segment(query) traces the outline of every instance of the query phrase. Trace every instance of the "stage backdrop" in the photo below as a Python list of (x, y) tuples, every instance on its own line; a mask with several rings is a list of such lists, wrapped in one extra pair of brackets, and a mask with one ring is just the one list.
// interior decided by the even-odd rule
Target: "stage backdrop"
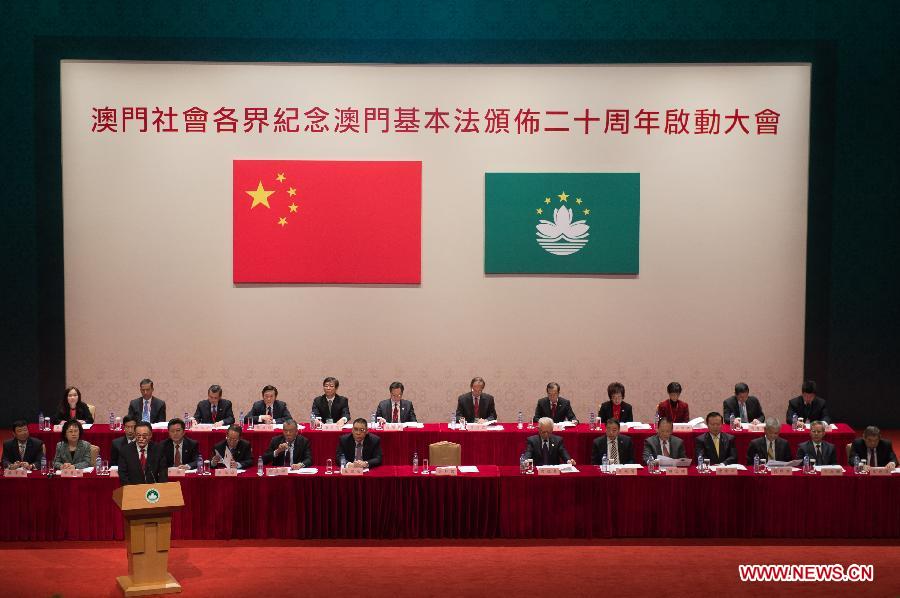
[[(783, 417), (785, 401), (799, 392), (803, 354), (810, 67), (806, 65), (476, 66), (330, 65), (63, 62), (62, 97), (67, 378), (102, 412), (124, 413), (143, 376), (151, 377), (171, 416), (191, 411), (211, 383), (221, 384), (238, 409), (248, 407), (264, 384), (275, 384), (296, 415), (304, 419), (325, 375), (338, 376), (354, 416), (370, 414), (392, 380), (402, 380), (421, 420), (444, 420), (473, 375), (484, 376), (503, 420), (512, 420), (519, 408), (529, 414), (548, 381), (558, 381), (582, 419), (604, 399), (607, 383), (622, 381), (637, 418), (647, 420), (669, 381), (681, 381), (693, 415), (719, 408), (737, 381), (746, 381), (769, 413)], [(234, 160), (384, 160), (421, 162), (421, 284), (406, 285), (235, 285), (232, 281), (232, 177)], [(640, 181), (639, 273), (635, 275), (484, 275), (485, 174), (512, 173), (638, 173)], [(400, 238), (415, 233), (399, 225), (383, 232)], [(341, 244), (341, 223), (335, 221), (331, 243)]]

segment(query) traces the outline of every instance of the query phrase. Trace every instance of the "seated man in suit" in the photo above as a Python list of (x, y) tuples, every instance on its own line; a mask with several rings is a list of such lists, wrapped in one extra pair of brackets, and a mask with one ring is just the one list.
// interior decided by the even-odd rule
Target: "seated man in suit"
[(813, 421), (810, 426), (810, 440), (800, 444), (797, 451), (797, 458), (802, 459), (807, 456), (818, 465), (836, 465), (838, 464), (834, 445), (823, 440), (826, 433), (826, 426), (828, 425), (821, 421)]
[(125, 416), (122, 421), (125, 435), (114, 439), (111, 443), (110, 464), (114, 465), (118, 463), (119, 456), (123, 448), (135, 441), (135, 427), (138, 422), (132, 416)]
[(312, 465), (311, 449), (309, 441), (298, 433), (298, 424), (290, 418), (283, 423), (283, 434), (272, 438), (268, 449), (263, 456), (264, 464), (278, 467), (289, 466), (293, 469), (307, 468)]
[(376, 410), (376, 418), (382, 426), (385, 422), (396, 423), (417, 422), (413, 405), (411, 401), (403, 399), (404, 386), (400, 381), (395, 381), (389, 385), (390, 398), (380, 402)]
[(754, 457), (758, 456), (761, 462), (775, 461), (786, 462), (791, 461), (791, 450), (788, 441), (779, 437), (779, 434), (781, 425), (777, 418), (769, 417), (765, 422), (765, 435), (755, 439), (750, 442), (747, 455), (747, 465), (753, 465), (754, 461)]
[(252, 465), (253, 461), (251, 446), (249, 441), (242, 439), (242, 426), (235, 424), (227, 428), (226, 439), (213, 446), (213, 454), (209, 461), (212, 468), (217, 468), (221, 467), (230, 468), (248, 469)]
[(371, 469), (382, 464), (382, 451), (379, 437), (373, 434), (368, 433), (367, 422), (364, 418), (358, 418), (353, 422), (352, 433), (342, 435), (339, 439), (336, 452), (336, 460), (339, 464), (342, 458), (348, 463), (356, 465), (354, 466)]
[(177, 467), (187, 471), (195, 468), (199, 450), (199, 443), (189, 438), (185, 437), (185, 422), (178, 417), (169, 421), (168, 426), (168, 437), (162, 444), (162, 450), (167, 467)]
[(786, 418), (786, 423), (791, 424), (794, 416), (801, 418), (806, 422), (815, 421), (823, 421), (829, 424), (831, 423), (831, 419), (828, 413), (825, 400), (816, 395), (816, 383), (811, 380), (807, 380), (802, 384), (801, 395), (793, 398), (788, 403)]
[(118, 466), (118, 473), (121, 485), (154, 483), (163, 483), (168, 481), (168, 470), (161, 446), (152, 442), (152, 429), (149, 423), (141, 422), (135, 426), (135, 442), (129, 444), (119, 453)]
[(127, 415), (138, 422), (145, 421), (152, 423), (156, 423), (166, 421), (166, 406), (165, 402), (153, 396), (154, 388), (152, 380), (145, 378), (139, 383), (141, 396), (135, 399), (130, 402)]
[(195, 410), (194, 419), (197, 423), (206, 424), (213, 424), (217, 426), (229, 426), (235, 423), (235, 418), (233, 413), (231, 401), (222, 398), (223, 389), (217, 384), (209, 386), (207, 399), (199, 401)]
[(657, 434), (646, 439), (644, 443), (642, 455), (644, 463), (660, 456), (670, 457), (674, 459), (687, 458), (683, 441), (679, 438), (672, 435), (673, 425), (671, 421), (666, 418), (662, 418), (657, 425)]
[(24, 420), (18, 420), (13, 423), (14, 437), (3, 443), (2, 464), (4, 468), (13, 469), (23, 468), (29, 470), (33, 470), (40, 467), (40, 459), (45, 453), (43, 441), (29, 436), (28, 425)]
[(559, 396), (560, 392), (560, 387), (558, 383), (554, 382), (549, 382), (546, 388), (547, 396), (538, 400), (533, 418), (533, 422), (538, 422), (541, 418), (548, 417), (555, 423), (566, 421), (571, 421), (577, 423), (577, 419), (574, 413), (569, 400)]
[(592, 456), (592, 464), (597, 465), (601, 465), (604, 456), (607, 456), (609, 464), (631, 464), (634, 460), (634, 452), (631, 439), (625, 435), (619, 434), (620, 424), (618, 420), (611, 418), (605, 421), (606, 427), (606, 432), (605, 436), (600, 436), (595, 439), (593, 443)]
[(319, 419), (325, 423), (336, 423), (343, 427), (350, 419), (349, 400), (345, 397), (338, 395), (339, 381), (337, 378), (328, 376), (323, 380), (323, 394), (313, 399), (311, 412), (314, 417)]
[(865, 463), (866, 468), (877, 467), (885, 467), (892, 471), (897, 465), (897, 458), (892, 448), (891, 441), (880, 438), (880, 429), (874, 426), (869, 426), (864, 429), (863, 437), (855, 440), (851, 445), (851, 464), (855, 461), (854, 456)]
[(615, 419), (621, 422), (623, 421), (628, 422), (634, 421), (632, 406), (624, 401), (625, 391), (624, 385), (619, 382), (613, 382), (608, 386), (607, 391), (609, 400), (599, 405), (598, 414), (599, 421), (604, 422), (609, 419)]
[(695, 440), (695, 453), (697, 458), (709, 459), (711, 465), (721, 464), (728, 465), (737, 463), (735, 437), (721, 431), (723, 423), (722, 415), (717, 412), (711, 412), (706, 417), (708, 432), (698, 436)]
[(262, 399), (254, 402), (249, 415), (254, 423), (271, 424), (281, 424), (287, 419), (291, 419), (291, 415), (285, 402), (277, 400), (278, 391), (277, 388), (271, 385), (265, 385), (261, 391)]
[(732, 417), (738, 419), (743, 423), (748, 423), (757, 424), (766, 420), (759, 401), (756, 397), (749, 395), (749, 388), (747, 384), (740, 382), (735, 385), (735, 394), (723, 401), (723, 413), (724, 421), (730, 422)]
[(552, 434), (554, 422), (551, 417), (543, 417), (538, 420), (538, 434), (526, 438), (526, 446), (524, 454), (526, 459), (532, 459), (535, 466), (567, 464), (575, 466), (576, 462), (572, 459), (564, 446), (562, 437)]
[(667, 385), (668, 399), (664, 400), (657, 405), (656, 412), (659, 418), (666, 418), (675, 423), (685, 423), (689, 421), (690, 417), (688, 404), (680, 399), (682, 392), (682, 387), (680, 383), (676, 382), (672, 382)]
[(491, 421), (497, 420), (494, 397), (483, 392), (486, 384), (483, 378), (479, 377), (474, 377), (470, 383), (470, 392), (464, 394), (459, 396), (456, 411), (456, 421), (463, 417), (467, 423)]

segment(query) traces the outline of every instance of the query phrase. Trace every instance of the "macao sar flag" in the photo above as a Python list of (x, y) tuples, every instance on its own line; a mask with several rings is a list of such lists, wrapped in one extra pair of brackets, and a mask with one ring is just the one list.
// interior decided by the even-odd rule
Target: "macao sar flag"
[(421, 161), (233, 160), (233, 283), (293, 283), (420, 284), (421, 256)]
[(639, 261), (640, 180), (639, 173), (485, 173), (485, 274), (638, 274)]

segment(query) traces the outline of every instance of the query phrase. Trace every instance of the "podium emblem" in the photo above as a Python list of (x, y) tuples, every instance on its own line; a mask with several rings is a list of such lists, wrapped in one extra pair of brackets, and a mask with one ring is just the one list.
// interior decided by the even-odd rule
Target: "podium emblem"
[(153, 504), (157, 503), (160, 498), (159, 492), (154, 488), (149, 488), (145, 494), (145, 499), (148, 503)]

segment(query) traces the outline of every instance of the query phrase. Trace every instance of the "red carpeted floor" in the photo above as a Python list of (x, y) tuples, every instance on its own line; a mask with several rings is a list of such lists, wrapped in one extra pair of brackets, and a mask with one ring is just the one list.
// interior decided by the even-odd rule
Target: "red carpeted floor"
[[(491, 542), (309, 542), (287, 541), (174, 542), (170, 558), (170, 572), (182, 583), (184, 596), (264, 596), (273, 595), (393, 597), (464, 597), (533, 595), (557, 598), (568, 596), (801, 596), (900, 596), (900, 544), (882, 541), (864, 545), (856, 543), (821, 545), (813, 541), (795, 544), (735, 540), (676, 542), (665, 540), (652, 544), (630, 540), (615, 540), (606, 545), (559, 541)], [(0, 544), (0, 557), (7, 571), (0, 593), (3, 598), (57, 596), (68, 597), (121, 597), (114, 578), (128, 572), (124, 546), (119, 543), (56, 543)], [(750, 563), (806, 564), (874, 564), (875, 583), (740, 583), (738, 565)]]

